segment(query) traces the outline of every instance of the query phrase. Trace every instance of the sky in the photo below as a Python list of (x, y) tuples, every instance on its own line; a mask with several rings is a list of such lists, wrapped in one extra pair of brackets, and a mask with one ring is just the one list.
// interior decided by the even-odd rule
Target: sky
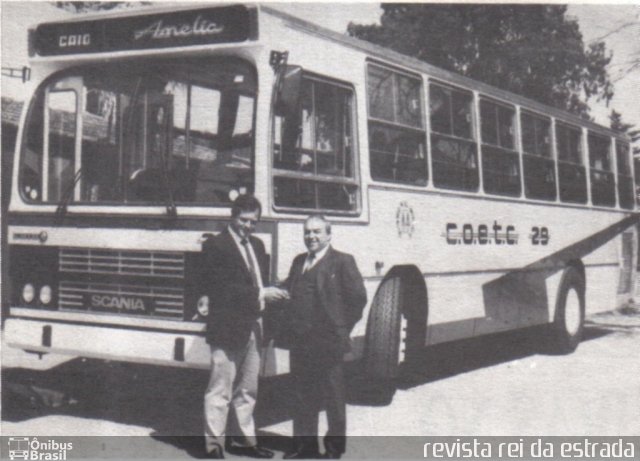
[[(640, 67), (631, 72), (625, 72), (634, 54), (636, 60), (640, 60), (640, 3), (615, 4), (573, 4), (569, 6), (568, 15), (577, 19), (586, 43), (604, 37), (608, 50), (613, 51), (613, 60), (609, 68), (610, 75), (615, 84), (615, 95), (609, 106), (591, 100), (592, 115), (598, 123), (609, 126), (608, 116), (612, 108), (623, 114), (623, 120), (634, 124), (640, 129)], [(19, 67), (28, 64), (27, 57), (26, 29), (29, 25), (66, 16), (70, 14), (47, 3), (23, 1), (19, 2), (0, 0), (1, 15), (2, 66)], [(316, 23), (339, 32), (345, 32), (349, 21), (365, 24), (378, 22), (382, 11), (376, 2), (346, 2), (342, 3), (324, 2), (277, 2), (272, 5), (288, 13)], [(20, 98), (22, 87), (20, 80), (3, 77), (1, 89), (3, 95)], [(614, 29), (622, 29), (617, 33), (609, 34)]]

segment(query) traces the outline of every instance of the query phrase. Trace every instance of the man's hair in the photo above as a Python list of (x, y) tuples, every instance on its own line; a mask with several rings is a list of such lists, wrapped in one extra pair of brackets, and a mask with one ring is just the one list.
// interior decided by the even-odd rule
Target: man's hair
[(252, 195), (239, 195), (234, 201), (232, 205), (231, 214), (232, 218), (235, 218), (243, 212), (251, 212), (258, 211), (258, 216), (261, 216), (262, 207), (260, 201)]
[(322, 221), (325, 225), (325, 227), (327, 234), (331, 234), (331, 222), (327, 219), (325, 215), (319, 213), (315, 213), (308, 216), (305, 222), (307, 222), (311, 220), (317, 220)]

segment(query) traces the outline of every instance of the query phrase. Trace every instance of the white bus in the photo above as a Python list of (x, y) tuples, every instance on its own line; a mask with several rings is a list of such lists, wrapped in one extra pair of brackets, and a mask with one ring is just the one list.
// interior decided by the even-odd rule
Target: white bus
[[(637, 240), (633, 172), (628, 138), (567, 113), (294, 18), (268, 6), (199, 6), (105, 14), (37, 25), (31, 32), (32, 95), (22, 114), (18, 136), (8, 227), (11, 304), (5, 327), (6, 343), (26, 350), (189, 367), (209, 367), (209, 355), (198, 300), (199, 259), (204, 236), (222, 230), (230, 214), (230, 201), (240, 193), (254, 193), (265, 206), (258, 232), (271, 254), (271, 282), (284, 279), (294, 256), (304, 250), (301, 225), (308, 213), (323, 212), (333, 223), (333, 246), (354, 254), (365, 280), (370, 302), (353, 334), (354, 358), (362, 358), (371, 377), (389, 380), (427, 345), (539, 325), (558, 350), (570, 353), (581, 339), (585, 314), (616, 307), (633, 297)], [(263, 375), (287, 372), (287, 351), (267, 347)]]

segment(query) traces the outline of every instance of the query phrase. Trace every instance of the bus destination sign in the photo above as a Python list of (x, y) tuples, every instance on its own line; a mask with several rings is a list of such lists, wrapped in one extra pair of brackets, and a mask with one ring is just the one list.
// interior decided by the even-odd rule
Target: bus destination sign
[(38, 26), (35, 32), (35, 52), (42, 56), (95, 53), (132, 50), (164, 48), (226, 43), (235, 43), (257, 38), (257, 24), (255, 11), (243, 6), (231, 6), (135, 16), (64, 23), (48, 23)]

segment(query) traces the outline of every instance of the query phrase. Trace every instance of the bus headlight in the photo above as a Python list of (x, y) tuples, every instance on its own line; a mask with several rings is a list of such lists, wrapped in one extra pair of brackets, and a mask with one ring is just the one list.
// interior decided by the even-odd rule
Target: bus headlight
[(200, 315), (204, 317), (208, 316), (209, 310), (209, 297), (205, 295), (199, 298), (197, 302), (197, 310)]
[(48, 285), (44, 285), (40, 290), (39, 300), (43, 305), (47, 305), (51, 302), (52, 298), (52, 291), (50, 286)]
[(34, 300), (35, 294), (35, 289), (33, 285), (34, 284), (28, 283), (24, 285), (22, 292), (22, 297), (24, 301), (28, 304), (32, 302)]

